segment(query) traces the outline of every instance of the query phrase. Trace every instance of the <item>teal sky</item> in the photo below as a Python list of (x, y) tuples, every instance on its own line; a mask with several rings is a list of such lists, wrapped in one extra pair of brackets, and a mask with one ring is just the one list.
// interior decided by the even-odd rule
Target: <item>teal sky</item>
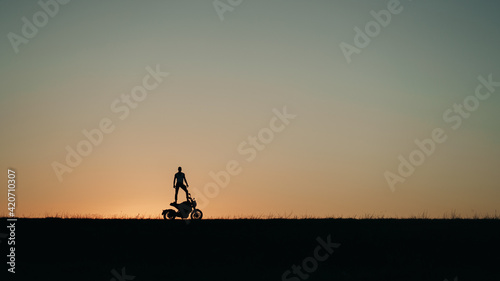
[[(157, 215), (173, 199), (172, 178), (179, 165), (184, 167), (192, 193), (204, 193), (204, 186), (212, 180), (208, 172), (223, 170), (230, 159), (239, 162), (243, 170), (203, 208), (207, 216), (243, 216), (291, 213), (316, 216), (373, 214), (391, 216), (407, 216), (424, 212), (437, 217), (454, 210), (464, 215), (495, 213), (500, 197), (500, 130), (500, 86), (455, 130), (443, 118), (443, 113), (474, 93), (480, 76), (500, 82), (500, 4), (493, 1), (400, 1), (401, 12), (392, 15), (389, 23), (348, 63), (340, 47), (342, 41), (354, 46), (355, 26), (363, 30), (374, 19), (369, 11), (385, 10), (391, 1), (268, 1), (246, 0), (224, 13), (222, 22), (212, 1), (73, 1), (59, 6), (57, 13), (15, 52), (8, 36), (11, 32), (22, 37), (23, 16), (33, 23), (33, 14), (43, 10), (36, 1), (0, 1), (0, 66), (1, 168), (15, 168), (18, 174), (18, 215), (43, 216), (50, 214)], [(415, 140), (429, 138), (434, 128), (442, 128), (448, 137), (404, 182), (396, 184), (394, 193), (383, 175), (387, 171), (397, 173), (400, 154), (406, 157), (416, 149)], [(111, 119), (115, 127), (72, 172), (64, 173), (60, 182), (52, 165), (55, 161), (65, 165), (66, 145), (74, 148), (85, 138), (81, 131), (95, 129), (103, 118)], [(149, 67), (157, 67), (170, 74), (122, 121), (110, 108), (113, 101), (142, 83)], [(268, 126), (274, 110), (284, 108), (296, 117), (250, 162), (238, 150), (238, 145)]]

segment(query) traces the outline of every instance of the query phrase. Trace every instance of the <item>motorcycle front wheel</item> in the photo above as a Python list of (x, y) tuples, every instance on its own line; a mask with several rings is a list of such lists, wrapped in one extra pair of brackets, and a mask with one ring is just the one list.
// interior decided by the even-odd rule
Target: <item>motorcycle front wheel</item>
[(202, 219), (203, 215), (202, 211), (198, 209), (194, 209), (191, 214), (191, 219), (194, 220), (198, 220)]

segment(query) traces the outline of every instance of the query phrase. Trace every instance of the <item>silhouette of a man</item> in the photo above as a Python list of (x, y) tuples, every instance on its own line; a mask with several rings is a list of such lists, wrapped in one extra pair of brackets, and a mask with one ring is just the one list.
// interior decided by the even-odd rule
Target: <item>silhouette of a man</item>
[[(172, 204), (177, 204), (177, 199), (178, 195), (179, 187), (183, 189), (185, 191), (186, 195), (186, 201), (190, 201), (188, 199), (188, 192), (186, 187), (189, 187), (188, 183), (186, 179), (185, 174), (181, 172), (183, 168), (179, 167), (178, 168), (178, 172), (175, 174), (173, 183), (175, 190), (175, 202)], [(184, 183), (185, 181), (186, 185), (184, 185)]]

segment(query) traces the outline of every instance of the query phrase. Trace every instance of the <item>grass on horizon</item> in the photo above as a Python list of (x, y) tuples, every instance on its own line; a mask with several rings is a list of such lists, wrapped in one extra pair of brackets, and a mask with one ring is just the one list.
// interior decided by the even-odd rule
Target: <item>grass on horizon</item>
[[(476, 213), (471, 216), (462, 216), (454, 210), (449, 213), (444, 213), (442, 217), (430, 217), (426, 211), (425, 211), (418, 215), (411, 215), (407, 217), (397, 216), (390, 216), (370, 214), (365, 214), (361, 216), (356, 215), (345, 217), (341, 215), (324, 216), (326, 217), (307, 215), (292, 215), (292, 213), (283, 215), (275, 214), (244, 216), (231, 215), (214, 217), (205, 217), (202, 219), (215, 220), (234, 220), (243, 219), (259, 220), (282, 219), (298, 220), (301, 219), (430, 219), (500, 219), (500, 214), (497, 214), (496, 209), (494, 215), (487, 214), (481, 215)], [(99, 214), (73, 214), (65, 213), (61, 214), (57, 213), (53, 215), (47, 214), (43, 216), (20, 216), (15, 218), (32, 218), (37, 219), (41, 218), (50, 219), (121, 219), (150, 220), (163, 219), (162, 215), (147, 216), (143, 214), (137, 214), (136, 216), (122, 215), (115, 215), (107, 216)], [(2, 213), (0, 218), (5, 219), (10, 218)]]

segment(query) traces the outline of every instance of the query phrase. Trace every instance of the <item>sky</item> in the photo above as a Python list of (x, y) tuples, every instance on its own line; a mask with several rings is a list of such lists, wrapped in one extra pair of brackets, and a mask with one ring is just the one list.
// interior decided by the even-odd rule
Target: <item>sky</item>
[(0, 1), (0, 93), (2, 193), (0, 215), (7, 216), (7, 169), (16, 172), (16, 216), (35, 217), (74, 215), (158, 217), (174, 198), (173, 177), (181, 165), (193, 194), (206, 218), (261, 217), (348, 217), (372, 215), (377, 217), (444, 216), (454, 213), (464, 216), (499, 214), (500, 168), (500, 58), (499, 3), (492, 1), (350, 1), (252, 0), (178, 1)]

